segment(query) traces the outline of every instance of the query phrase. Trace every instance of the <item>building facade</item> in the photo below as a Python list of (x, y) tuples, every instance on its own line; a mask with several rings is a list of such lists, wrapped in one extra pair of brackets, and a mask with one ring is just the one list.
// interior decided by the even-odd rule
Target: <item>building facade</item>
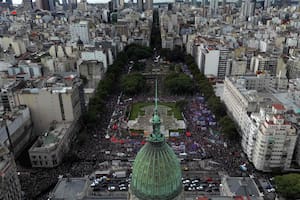
[(78, 130), (78, 126), (76, 122), (66, 122), (58, 123), (54, 122), (44, 134), (40, 136), (37, 140), (29, 150), (29, 155), (32, 167), (40, 167), (49, 168), (58, 166), (62, 161), (65, 154), (69, 151), (72, 138)]
[[(288, 171), (291, 166), (291, 160), (297, 156), (294, 154), (298, 135), (297, 120), (292, 120), (289, 113), (295, 113), (292, 115), (297, 115), (297, 102), (293, 103), (288, 103), (285, 101), (291, 94), (287, 92), (287, 79), (281, 80), (277, 78), (273, 78), (268, 76), (245, 76), (241, 78), (225, 77), (223, 99), (230, 114), (238, 125), (238, 129), (242, 137), (241, 145), (248, 158), (254, 165), (256, 169), (263, 171), (272, 171), (278, 169), (284, 171)], [(287, 110), (281, 102), (286, 103)]]
[(279, 104), (273, 104), (272, 107), (271, 112), (266, 114), (265, 118), (259, 126), (256, 137), (256, 142), (253, 151), (253, 163), (256, 169), (264, 171), (270, 171), (278, 169), (288, 171), (290, 168), (294, 151), (297, 139), (297, 132), (295, 127), (289, 122), (288, 122), (284, 116), (285, 109), (283, 105)]
[(49, 125), (54, 121), (60, 122), (67, 121), (77, 121), (82, 113), (82, 105), (80, 95), (80, 87), (75, 85), (72, 87), (64, 87), (57, 85), (53, 85), (52, 87), (36, 88), (31, 89), (29, 88), (21, 90), (18, 94), (18, 104), (23, 104), (28, 106), (30, 110), (34, 127), (35, 132), (39, 135), (43, 132), (48, 129)]
[(21, 200), (21, 186), (18, 177), (16, 169), (16, 166), (13, 155), (9, 151), (6, 147), (0, 144), (0, 199), (3, 200)]
[(4, 144), (7, 147), (13, 152), (15, 157), (18, 157), (27, 146), (34, 138), (34, 134), (33, 136), (32, 131), (33, 126), (31, 118), (29, 109), (27, 106), (23, 105), (14, 109), (14, 111), (7, 112), (3, 113), (0, 117), (2, 124), (0, 124), (0, 143)]
[(84, 44), (88, 44), (90, 40), (89, 29), (89, 22), (87, 21), (80, 21), (79, 23), (71, 24), (70, 27), (71, 40), (74, 42), (78, 42), (76, 41), (81, 40)]

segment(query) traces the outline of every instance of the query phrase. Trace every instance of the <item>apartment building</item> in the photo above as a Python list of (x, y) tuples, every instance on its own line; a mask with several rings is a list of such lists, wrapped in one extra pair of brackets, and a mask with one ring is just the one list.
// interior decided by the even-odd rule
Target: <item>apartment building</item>
[(34, 137), (32, 130), (33, 126), (31, 119), (30, 112), (28, 107), (24, 105), (22, 105), (17, 107), (12, 111), (0, 113), (0, 143), (4, 144), (7, 147), (13, 152), (15, 157), (18, 157), (31, 141), (33, 141)]
[(4, 146), (0, 144), (0, 199), (3, 200), (21, 200), (21, 186), (18, 177), (16, 169), (16, 165), (14, 159), (13, 154), (9, 152), (9, 150)]
[(294, 152), (298, 135), (297, 132), (298, 128), (295, 124), (299, 123), (295, 120), (291, 120), (290, 113), (297, 116), (299, 112), (300, 105), (290, 97), (292, 93), (287, 91), (287, 80), (263, 75), (257, 76), (229, 77), (225, 77), (223, 99), (226, 106), (233, 119), (237, 122), (242, 139), (241, 143), (243, 150), (249, 159), (258, 170), (267, 171), (278, 169), (285, 171), (290, 169), (291, 159), (299, 160)]
[(106, 54), (102, 51), (96, 50), (98, 51), (87, 51), (81, 52), (81, 58), (77, 63), (77, 70), (79, 74), (84, 76), (88, 79), (87, 87), (92, 88), (96, 88), (101, 79), (103, 78), (108, 66), (107, 62), (107, 58)]
[(297, 131), (291, 122), (287, 121), (284, 115), (285, 111), (285, 107), (281, 104), (273, 104), (272, 107), (271, 112), (265, 114), (264, 118), (258, 128), (258, 131), (256, 137), (256, 142), (255, 146), (253, 150), (253, 163), (256, 169), (264, 171), (270, 171), (278, 169), (288, 171), (290, 168), (297, 138)]
[(80, 21), (79, 23), (75, 23), (70, 25), (71, 40), (74, 42), (78, 42), (76, 41), (81, 40), (84, 44), (88, 44), (90, 40), (89, 29), (89, 22), (87, 21)]
[(212, 75), (221, 79), (224, 79), (227, 74), (229, 73), (229, 69), (230, 65), (228, 61), (231, 56), (231, 52), (227, 46), (220, 43), (220, 41), (216, 40), (211, 40), (207, 38), (197, 37), (196, 37), (193, 42), (193, 56), (197, 65), (201, 72), (205, 74), (206, 75)]
[(64, 76), (65, 82), (68, 81), (75, 84), (71, 84), (67, 85), (64, 83), (58, 83), (56, 76), (48, 78), (45, 82), (45, 86), (41, 88), (27, 88), (20, 90), (17, 94), (17, 104), (26, 105), (29, 107), (34, 125), (35, 133), (39, 135), (46, 130), (53, 121), (61, 122), (64, 121), (77, 121), (81, 115), (83, 110), (82, 106), (84, 105), (84, 98), (81, 94), (81, 82), (73, 83), (76, 77), (69, 75), (71, 76), (65, 77)]
[(0, 104), (1, 110), (5, 111), (9, 111), (13, 110), (16, 106), (15, 101), (16, 103), (16, 94), (15, 92), (25, 87), (26, 86), (26, 82), (22, 80), (17, 80), (19, 81), (13, 80), (9, 81), (8, 81), (4, 84), (2, 86), (0, 90)]
[(269, 74), (273, 76), (276, 76), (277, 74), (277, 68), (278, 60), (278, 56), (272, 55), (260, 55), (252, 57), (251, 61), (250, 66), (251, 71), (255, 73), (259, 71), (268, 71)]

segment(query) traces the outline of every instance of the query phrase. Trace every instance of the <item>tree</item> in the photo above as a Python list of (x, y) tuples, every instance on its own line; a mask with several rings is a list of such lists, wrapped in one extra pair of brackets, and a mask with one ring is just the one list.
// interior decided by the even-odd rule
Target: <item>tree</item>
[(288, 174), (280, 176), (276, 176), (275, 179), (277, 190), (280, 194), (288, 199), (292, 200), (300, 198), (300, 174), (290, 173), (292, 174)]
[(168, 75), (165, 80), (165, 84), (166, 86), (172, 94), (179, 95), (189, 95), (193, 94), (195, 88), (194, 85), (193, 80), (188, 76), (182, 73), (175, 73), (175, 72)]
[(142, 74), (138, 73), (133, 73), (128, 75), (127, 75), (122, 78), (121, 82), (121, 86), (125, 94), (130, 95), (135, 95), (144, 91), (147, 89), (146, 86), (146, 80), (144, 76)]
[(133, 70), (136, 71), (141, 71), (145, 70), (145, 67), (147, 65), (143, 62), (135, 62), (133, 65)]
[(219, 119), (224, 116), (226, 115), (226, 109), (224, 103), (223, 105), (219, 97), (214, 96), (216, 95), (211, 95), (213, 96), (210, 96), (208, 100), (208, 104), (213, 113), (216, 115), (217, 119)]
[(148, 47), (143, 46), (135, 44), (130, 44), (130, 45), (125, 47), (125, 49), (124, 49), (129, 60), (138, 61), (136, 60), (144, 59), (152, 57), (152, 50)]
[(237, 136), (239, 136), (236, 129), (235, 125), (231, 118), (227, 116), (222, 117), (219, 121), (219, 123), (221, 126), (222, 133), (223, 133), (228, 139), (233, 140), (240, 138)]

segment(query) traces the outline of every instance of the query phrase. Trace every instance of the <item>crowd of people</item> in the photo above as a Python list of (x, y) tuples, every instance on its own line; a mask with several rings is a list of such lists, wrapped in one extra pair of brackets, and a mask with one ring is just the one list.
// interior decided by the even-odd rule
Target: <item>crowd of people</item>
[[(59, 175), (63, 175), (70, 174), (71, 176), (78, 177), (88, 175), (99, 168), (99, 164), (104, 161), (119, 158), (125, 158), (133, 160), (136, 154), (142, 146), (146, 143), (146, 139), (143, 134), (133, 133), (128, 130), (127, 126), (128, 110), (129, 106), (136, 102), (154, 102), (154, 97), (141, 96), (130, 98), (125, 98), (121, 95), (114, 95), (107, 101), (105, 114), (101, 117), (97, 123), (90, 127), (86, 127), (86, 138), (83, 144), (75, 144), (71, 152), (60, 166), (54, 169), (47, 170), (30, 168), (26, 169), (18, 163), (18, 170), (28, 172), (20, 176), (22, 187), (29, 199), (35, 198), (36, 199), (44, 199), (47, 193), (55, 184)], [(247, 172), (252, 173), (253, 167), (247, 163), (247, 159), (242, 152), (241, 147), (238, 141), (229, 141), (224, 138), (217, 124), (214, 116), (208, 108), (204, 98), (201, 96), (196, 96), (188, 100), (187, 105), (183, 112), (183, 115), (188, 128), (175, 137), (169, 137), (167, 141), (179, 155), (183, 155), (183, 158), (197, 159), (202, 160), (210, 160), (214, 162), (214, 170), (226, 171), (230, 175), (234, 176), (241, 175), (240, 166), (246, 164)], [(158, 101), (165, 102), (174, 102), (185, 99), (182, 97), (168, 96), (166, 97), (160, 97)], [(37, 186), (32, 189), (32, 185)], [(196, 169), (201, 171), (201, 168)]]

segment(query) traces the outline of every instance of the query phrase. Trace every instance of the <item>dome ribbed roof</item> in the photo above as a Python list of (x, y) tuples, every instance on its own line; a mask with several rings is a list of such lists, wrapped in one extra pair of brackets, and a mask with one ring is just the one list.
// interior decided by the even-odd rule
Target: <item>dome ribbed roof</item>
[(147, 142), (141, 149), (137, 155), (134, 162), (133, 167), (132, 179), (131, 184), (131, 189), (136, 196), (141, 199), (148, 200), (167, 200), (172, 199), (180, 194), (182, 190), (182, 186), (181, 177), (182, 177), (181, 170), (178, 158), (168, 144), (164, 142), (158, 143)]
[(181, 180), (182, 176), (179, 161), (173, 150), (171, 148), (165, 141), (165, 137), (160, 131), (160, 126), (161, 122), (158, 114), (157, 101), (157, 79), (156, 81), (155, 100), (155, 104), (154, 115), (152, 119), (153, 133), (149, 135), (147, 143), (141, 148), (136, 157), (133, 166), (132, 178), (130, 187), (134, 195), (140, 199), (145, 200), (170, 200), (176, 197), (181, 193), (182, 189), (182, 182)]

